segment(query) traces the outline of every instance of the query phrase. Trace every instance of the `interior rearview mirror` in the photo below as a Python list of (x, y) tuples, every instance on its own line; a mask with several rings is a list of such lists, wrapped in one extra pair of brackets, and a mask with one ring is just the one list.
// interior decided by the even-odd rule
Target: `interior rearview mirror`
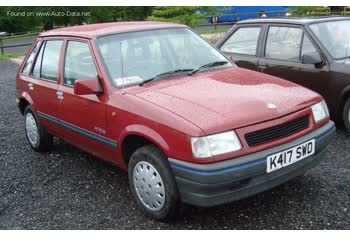
[(307, 53), (302, 55), (302, 63), (305, 64), (312, 64), (316, 65), (324, 63), (323, 62), (321, 54), (318, 52), (310, 52), (312, 53)]
[(74, 86), (74, 93), (77, 95), (87, 95), (94, 94), (98, 95), (103, 93), (103, 91), (98, 78), (96, 77), (97, 78), (84, 79), (76, 80)]

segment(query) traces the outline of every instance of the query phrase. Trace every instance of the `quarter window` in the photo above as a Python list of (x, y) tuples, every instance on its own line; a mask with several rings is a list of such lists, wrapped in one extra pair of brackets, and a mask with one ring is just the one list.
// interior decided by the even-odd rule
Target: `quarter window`
[(23, 68), (22, 74), (24, 75), (28, 75), (30, 71), (32, 65), (36, 54), (40, 46), (41, 42), (39, 39), (36, 44), (31, 53), (28, 59)]
[(67, 46), (65, 59), (64, 72), (64, 84), (73, 86), (76, 80), (81, 79), (93, 78), (97, 76), (97, 72), (90, 50), (88, 44), (83, 42), (73, 41), (69, 41)]
[(36, 60), (32, 74), (33, 77), (36, 78), (40, 78), (41, 72), (42, 57), (45, 46), (43, 42), (43, 46), (41, 47)]
[(245, 28), (240, 28), (236, 31), (233, 34), (223, 45), (221, 48), (221, 51), (231, 53), (241, 54), (252, 55), (256, 55), (257, 49), (258, 41), (260, 34), (261, 28), (259, 27), (243, 27)]
[(45, 46), (42, 47), (37, 58), (33, 72), (33, 77), (44, 79), (57, 82), (58, 71), (59, 67), (59, 61), (62, 44), (63, 40), (50, 40), (45, 43)]
[(299, 28), (283, 27), (270, 27), (268, 33), (267, 41), (266, 46), (265, 56), (269, 58), (282, 60), (293, 61), (300, 61), (300, 53), (301, 43), (303, 32), (303, 30)]
[(317, 51), (310, 39), (305, 33), (304, 36), (302, 48), (302, 57), (305, 54), (310, 53), (317, 52)]

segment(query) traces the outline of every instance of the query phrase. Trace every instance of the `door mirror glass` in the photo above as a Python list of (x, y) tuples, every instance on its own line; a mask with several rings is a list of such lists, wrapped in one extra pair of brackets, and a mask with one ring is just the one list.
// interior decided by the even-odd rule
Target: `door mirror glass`
[(302, 55), (302, 63), (305, 64), (312, 64), (317, 65), (323, 63), (322, 57), (321, 56), (319, 52), (312, 52), (310, 53), (306, 53)]
[(74, 93), (77, 95), (89, 95), (93, 94), (98, 95), (103, 93), (100, 83), (97, 77), (96, 78), (84, 79), (76, 80), (74, 86)]

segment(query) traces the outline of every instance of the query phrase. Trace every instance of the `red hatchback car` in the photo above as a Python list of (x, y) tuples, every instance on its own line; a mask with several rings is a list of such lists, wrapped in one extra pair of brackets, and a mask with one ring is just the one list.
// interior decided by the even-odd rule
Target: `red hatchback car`
[(319, 162), (321, 156), (335, 131), (334, 123), (330, 120), (327, 106), (320, 95), (298, 85), (264, 74), (238, 68), (215, 48), (185, 26), (171, 23), (141, 22), (111, 23), (69, 27), (46, 32), (39, 35), (25, 59), (17, 75), (17, 98), (18, 106), (25, 119), (25, 132), (30, 145), (36, 151), (47, 151), (52, 144), (54, 135), (100, 158), (128, 171), (132, 192), (139, 206), (148, 214), (158, 219), (168, 218), (174, 215), (180, 201), (198, 206), (207, 207), (226, 203), (250, 196), (278, 185), (302, 173)]

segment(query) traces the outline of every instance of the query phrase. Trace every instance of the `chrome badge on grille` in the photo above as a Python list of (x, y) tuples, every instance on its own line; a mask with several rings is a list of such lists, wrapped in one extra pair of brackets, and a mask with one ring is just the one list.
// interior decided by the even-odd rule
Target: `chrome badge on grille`
[(269, 103), (265, 106), (267, 106), (267, 108), (272, 109), (277, 109), (277, 106), (271, 103)]

